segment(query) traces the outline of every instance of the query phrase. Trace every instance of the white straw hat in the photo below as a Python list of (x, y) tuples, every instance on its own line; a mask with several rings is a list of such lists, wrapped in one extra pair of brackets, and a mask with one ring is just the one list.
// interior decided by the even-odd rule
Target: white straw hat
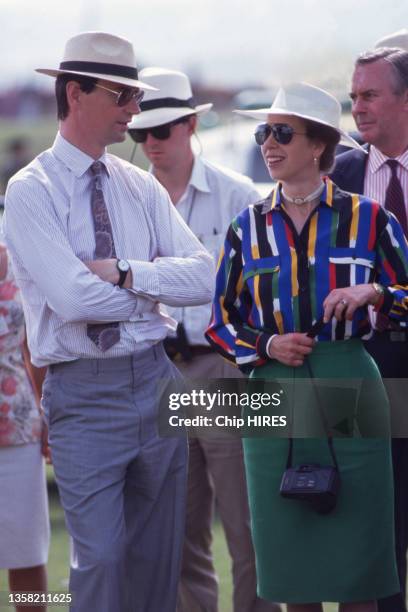
[(323, 90), (319, 88), (306, 83), (295, 83), (280, 88), (270, 108), (264, 108), (257, 110), (236, 110), (233, 112), (267, 122), (268, 116), (279, 115), (290, 115), (313, 121), (332, 128), (341, 136), (340, 142), (346, 146), (364, 150), (356, 141), (340, 128), (341, 106), (335, 97)]
[(57, 69), (46, 69), (42, 68), (36, 69), (37, 72), (51, 76), (56, 76), (67, 73), (81, 75), (110, 81), (132, 87), (137, 87), (143, 89), (153, 89), (155, 88), (138, 80), (138, 74), (135, 55), (131, 42), (121, 37), (102, 32), (83, 32), (69, 39), (66, 44), (62, 61)]
[(378, 40), (375, 44), (375, 48), (386, 47), (392, 48), (396, 47), (408, 51), (408, 29), (401, 29)]
[(140, 72), (140, 77), (157, 91), (148, 91), (140, 105), (141, 112), (133, 117), (132, 122), (128, 125), (128, 129), (141, 129), (159, 126), (189, 115), (200, 115), (209, 111), (214, 106), (210, 103), (195, 106), (190, 81), (185, 73), (158, 67), (147, 67)]

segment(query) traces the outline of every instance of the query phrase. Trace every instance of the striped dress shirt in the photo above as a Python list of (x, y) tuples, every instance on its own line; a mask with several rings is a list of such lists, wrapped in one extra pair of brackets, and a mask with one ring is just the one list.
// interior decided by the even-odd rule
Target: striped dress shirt
[[(408, 246), (398, 222), (377, 204), (365, 197), (340, 191), (329, 179), (325, 179), (325, 187), (319, 204), (313, 212), (299, 235), (284, 208), (279, 184), (268, 198), (250, 207), (235, 218), (228, 231), (218, 269), (212, 319), (206, 335), (210, 343), (227, 358), (243, 368), (252, 367), (264, 363), (267, 358), (266, 346), (272, 335), (293, 332), (307, 332), (323, 313), (323, 301), (332, 289), (377, 281), (386, 287), (384, 298), (379, 305), (379, 311), (406, 326), (408, 314)], [(363, 336), (371, 330), (366, 306), (357, 309), (352, 321), (338, 321), (333, 318), (318, 335), (318, 341), (331, 341)]]
[[(91, 205), (92, 176), (88, 170), (94, 160), (58, 134), (52, 148), (42, 153), (11, 179), (7, 190), (3, 230), (13, 263), (16, 279), (20, 287), (27, 324), (28, 340), (33, 362), (37, 366), (83, 358), (107, 358), (127, 355), (143, 350), (164, 338), (175, 325), (159, 302), (172, 306), (203, 304), (211, 300), (213, 292), (214, 266), (210, 256), (188, 228), (173, 206), (167, 193), (151, 175), (106, 152), (100, 159), (104, 166), (102, 187), (111, 222), (117, 257), (129, 260), (133, 276), (133, 287), (127, 290), (103, 281), (89, 271), (84, 262), (94, 259), (95, 243)], [(120, 322), (121, 340), (103, 354), (87, 336), (87, 323)]]
[[(391, 169), (386, 162), (389, 158), (379, 151), (375, 146), (371, 145), (369, 149), (369, 155), (366, 167), (366, 171), (364, 181), (364, 194), (378, 202), (384, 207), (387, 189), (391, 178)], [(402, 189), (405, 197), (405, 208), (408, 216), (408, 150), (401, 155), (393, 159), (399, 162), (399, 167), (397, 169), (397, 176), (400, 180)]]

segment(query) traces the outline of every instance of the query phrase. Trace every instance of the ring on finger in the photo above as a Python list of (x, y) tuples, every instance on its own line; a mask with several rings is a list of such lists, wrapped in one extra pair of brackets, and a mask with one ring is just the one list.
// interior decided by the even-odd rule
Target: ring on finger
[(349, 305), (348, 304), (347, 300), (343, 298), (343, 299), (340, 300), (340, 303), (345, 306)]

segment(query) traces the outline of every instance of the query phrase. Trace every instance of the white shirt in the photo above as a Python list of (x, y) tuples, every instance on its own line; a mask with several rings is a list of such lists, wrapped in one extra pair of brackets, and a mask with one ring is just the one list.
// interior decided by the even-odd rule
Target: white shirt
[[(191, 177), (185, 191), (175, 207), (190, 228), (213, 257), (216, 265), (227, 230), (233, 218), (247, 206), (259, 200), (261, 196), (256, 190), (253, 183), (248, 177), (223, 167), (214, 165), (198, 156), (194, 160)], [(190, 345), (208, 345), (203, 333), (209, 324), (211, 313), (211, 304), (206, 305), (168, 310), (173, 318), (183, 322)]]
[[(212, 259), (185, 224), (173, 206), (167, 193), (151, 175), (106, 152), (100, 159), (106, 168), (101, 183), (111, 222), (117, 258), (129, 259), (133, 275), (133, 287), (129, 291), (103, 281), (89, 271), (83, 262), (94, 259), (95, 242), (91, 206), (92, 175), (88, 170), (94, 160), (58, 134), (52, 148), (42, 153), (10, 180), (6, 195), (4, 222), (4, 234), (13, 262), (16, 279), (21, 290), (33, 363), (38, 366), (81, 358), (106, 358), (122, 356), (143, 350), (164, 338), (175, 323), (160, 306), (159, 302), (172, 306), (203, 304), (211, 301), (214, 284), (214, 267)], [(87, 323), (107, 322), (120, 321), (121, 341), (103, 353), (86, 335)]]

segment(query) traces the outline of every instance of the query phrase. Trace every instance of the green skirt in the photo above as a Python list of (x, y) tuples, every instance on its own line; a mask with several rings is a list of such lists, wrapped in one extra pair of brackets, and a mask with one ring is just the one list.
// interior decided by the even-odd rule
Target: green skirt
[[(307, 603), (324, 601), (353, 602), (378, 599), (400, 591), (394, 549), (394, 522), (392, 472), (390, 442), (385, 426), (388, 422), (388, 402), (378, 369), (359, 340), (344, 341), (317, 343), (309, 359), (314, 377), (324, 379), (355, 380), (357, 376), (363, 379), (358, 391), (355, 410), (360, 430), (365, 435), (372, 435), (369, 413), (383, 433), (383, 437), (359, 437), (335, 438), (334, 445), (340, 472), (341, 485), (337, 506), (331, 514), (319, 515), (306, 503), (282, 498), (279, 493), (281, 478), (286, 466), (288, 451), (288, 439), (254, 437), (243, 439), (253, 540), (256, 555), (259, 595), (268, 600), (289, 603)], [(332, 464), (327, 441), (323, 438), (294, 438), (294, 465), (305, 463)], [(254, 370), (250, 378), (273, 380), (291, 379), (291, 383), (302, 385), (302, 379), (309, 378), (309, 372), (305, 365), (292, 369), (275, 360)], [(294, 423), (310, 409), (303, 401), (294, 404)]]

